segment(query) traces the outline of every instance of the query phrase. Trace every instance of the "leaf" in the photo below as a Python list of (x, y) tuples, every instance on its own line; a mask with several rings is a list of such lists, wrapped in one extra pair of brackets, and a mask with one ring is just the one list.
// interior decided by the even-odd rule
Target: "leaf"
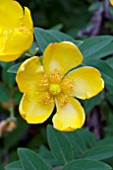
[[(113, 69), (113, 57), (109, 57), (111, 58), (107, 58), (106, 61)], [(113, 50), (113, 45), (112, 48)]]
[(105, 83), (109, 85), (113, 85), (113, 69), (106, 61), (98, 59), (85, 59), (83, 63), (88, 66), (92, 66), (96, 68), (101, 72), (102, 76), (105, 81)]
[(17, 73), (19, 66), (20, 68), (21, 63), (17, 63), (19, 64), (16, 64), (10, 67), (7, 72), (12, 73)]
[(19, 156), (23, 169), (24, 170), (52, 170), (52, 169), (39, 155), (32, 151), (28, 149), (24, 148), (19, 148), (18, 151)]
[(92, 55), (96, 55), (94, 54), (96, 53), (100, 50), (105, 48), (113, 39), (113, 37), (111, 36), (96, 36), (98, 37), (90, 38), (88, 39), (83, 42), (80, 46), (81, 47), (79, 47), (82, 53), (85, 58), (89, 58), (91, 57), (92, 59)]
[(42, 145), (39, 149), (39, 155), (49, 164), (53, 166), (59, 166), (59, 165), (52, 154), (48, 149), (47, 147), (46, 149), (46, 147)]
[(63, 134), (65, 135), (67, 139), (69, 139), (71, 144), (72, 144), (73, 149), (75, 158), (79, 158), (80, 157), (91, 147), (95, 145), (98, 140), (97, 139), (92, 133), (84, 129), (78, 129), (78, 130), (71, 132), (67, 132)]
[(107, 160), (108, 158), (112, 158), (113, 156), (113, 144), (112, 146), (110, 145), (111, 146), (107, 145), (103, 146), (105, 145), (98, 145), (100, 146), (96, 146), (92, 148), (85, 152), (83, 156), (82, 157), (82, 158), (86, 158), (96, 160)]
[(72, 160), (73, 160), (73, 151), (71, 145), (68, 140), (64, 135), (63, 132), (58, 131), (53, 128), (53, 127), (49, 125), (47, 128), (47, 136), (49, 145), (52, 153), (56, 160), (62, 165), (63, 165)]
[(5, 170), (23, 170), (22, 166), (20, 162), (21, 161), (16, 161), (14, 162), (13, 162), (9, 164), (5, 167)]
[(86, 129), (82, 128), (78, 130), (79, 135), (81, 136), (84, 141), (86, 146), (87, 146), (87, 150), (88, 149), (92, 147), (97, 144), (97, 143), (99, 140), (95, 135)]
[(60, 31), (63, 27), (63, 25), (64, 24), (60, 23), (56, 25), (55, 25), (52, 27), (50, 28), (52, 29)]
[(102, 162), (91, 160), (85, 160), (82, 159), (78, 160), (72, 161), (65, 166), (62, 170), (108, 170), (112, 169), (109, 165)]
[(100, 93), (94, 97), (93, 97), (90, 99), (89, 99), (82, 101), (84, 105), (85, 110), (85, 114), (86, 112), (87, 114), (91, 112), (92, 109), (96, 106), (100, 104), (103, 97), (103, 92)]
[(72, 144), (73, 149), (75, 158), (77, 158), (83, 154), (87, 149), (87, 145), (86, 147), (85, 142), (82, 137), (80, 133), (79, 135), (79, 131), (78, 133), (79, 130), (76, 131), (63, 133), (65, 134), (63, 135), (65, 135), (67, 139), (69, 139), (71, 144)]
[(110, 43), (100, 50), (96, 52), (91, 56), (87, 57), (89, 58), (89, 57), (97, 59), (103, 58), (113, 53), (113, 42), (110, 42)]
[(13, 62), (14, 63), (10, 62), (8, 64), (7, 62), (3, 69), (2, 74), (2, 78), (4, 82), (4, 85), (5, 83), (8, 87), (12, 87), (14, 85), (15, 81), (15, 75), (8, 73), (7, 70), (15, 63)]
[(6, 103), (4, 102), (8, 102), (10, 98), (10, 93), (8, 89), (1, 83), (0, 84), (0, 101)]
[(5, 67), (7, 63), (2, 61), (0, 61), (0, 65), (3, 69)]
[(107, 145), (111, 146), (109, 145), (113, 146), (113, 137), (108, 137), (104, 139), (99, 141), (96, 146), (98, 146), (102, 145), (100, 146), (105, 145), (103, 146)]
[(77, 41), (72, 38), (72, 37), (68, 35), (63, 33), (56, 30), (45, 30), (41, 28), (35, 27), (34, 30), (34, 34), (37, 42), (39, 46), (41, 51), (43, 52), (46, 47), (47, 47), (49, 43), (64, 41), (69, 41), (73, 42), (77, 45), (82, 43), (81, 41)]
[(113, 105), (113, 85), (112, 88), (112, 92), (111, 90), (110, 92), (108, 88), (106, 88), (109, 92), (106, 94), (106, 98), (108, 102), (112, 105)]

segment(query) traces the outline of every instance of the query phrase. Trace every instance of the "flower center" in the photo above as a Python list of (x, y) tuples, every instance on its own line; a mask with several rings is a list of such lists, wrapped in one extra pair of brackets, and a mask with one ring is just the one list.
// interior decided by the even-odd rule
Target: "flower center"
[(61, 91), (61, 89), (59, 85), (57, 84), (51, 84), (49, 88), (49, 90), (52, 95), (56, 95), (60, 93)]

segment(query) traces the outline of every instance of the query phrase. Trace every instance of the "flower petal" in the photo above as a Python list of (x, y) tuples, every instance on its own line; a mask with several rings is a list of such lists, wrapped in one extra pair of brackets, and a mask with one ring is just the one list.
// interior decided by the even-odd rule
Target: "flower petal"
[(77, 100), (72, 97), (70, 97), (70, 102), (65, 105), (66, 106), (61, 106), (60, 103), (57, 102), (56, 104), (57, 106), (57, 113), (54, 115), (53, 120), (54, 128), (58, 129), (56, 130), (65, 131), (72, 131), (74, 130), (82, 127), (84, 123), (85, 119), (85, 114), (83, 109), (81, 105)]
[(6, 62), (12, 61), (18, 58), (19, 56), (20, 58), (20, 53), (16, 53), (10, 54), (12, 53), (6, 53), (0, 52), (0, 60)]
[(22, 17), (23, 17), (23, 10), (21, 6), (17, 1), (11, 0), (7, 0), (3, 1), (0, 1), (0, 26), (5, 29), (10, 28), (11, 30), (11, 28), (20, 26)]
[(6, 53), (6, 52), (11, 53), (12, 53), (12, 54), (16, 52), (17, 54), (17, 52), (21, 54), (20, 55), (29, 49), (32, 44), (33, 40), (33, 33), (32, 31), (24, 32), (20, 31), (22, 30), (16, 29), (8, 35), (7, 36), (7, 40), (5, 46), (5, 48), (3, 52)]
[(19, 68), (18, 73), (17, 71), (16, 79), (18, 86), (21, 92), (25, 92), (24, 93), (28, 91), (28, 89), (37, 88), (38, 90), (38, 85), (41, 79), (42, 76), (43, 78), (43, 69), (38, 57), (34, 56), (36, 57), (33, 57), (28, 59), (24, 62), (23, 62)]
[(23, 22), (24, 26), (25, 26), (30, 29), (32, 30), (33, 28), (33, 22), (31, 17), (31, 13), (29, 9), (26, 7), (24, 7), (25, 11), (25, 14), (23, 18)]
[(0, 2), (0, 43), (1, 41), (0, 50), (0, 60), (5, 61), (11, 61), (16, 59), (19, 57), (26, 51), (30, 48), (33, 42), (33, 25), (30, 11), (29, 10), (27, 7), (23, 8), (25, 9), (24, 11), (22, 7), (17, 1), (11, 0), (5, 0), (2, 2)]
[(113, 6), (113, 0), (110, 0), (111, 5)]
[(70, 72), (66, 77), (67, 78), (72, 79), (74, 83), (73, 90), (71, 94), (71, 95), (81, 99), (87, 99), (92, 97), (96, 95), (103, 90), (104, 86), (104, 82), (99, 71), (96, 69), (92, 67), (83, 67), (76, 69)]
[(53, 43), (49, 45), (48, 45), (44, 52), (43, 58), (43, 62), (44, 68), (46, 73), (49, 74), (53, 73), (54, 71), (58, 71), (64, 75), (67, 71), (74, 67), (75, 67), (80, 64), (81, 64), (83, 59), (82, 55), (77, 46), (70, 42), (66, 41), (58, 43)]
[(48, 119), (48, 118), (52, 113), (54, 106), (54, 102), (52, 102), (48, 104), (44, 104), (43, 101), (44, 93), (40, 93), (38, 94), (31, 92), (28, 94), (24, 94), (22, 99), (20, 103), (19, 110), (22, 117), (29, 123), (35, 124), (40, 123), (42, 123)]

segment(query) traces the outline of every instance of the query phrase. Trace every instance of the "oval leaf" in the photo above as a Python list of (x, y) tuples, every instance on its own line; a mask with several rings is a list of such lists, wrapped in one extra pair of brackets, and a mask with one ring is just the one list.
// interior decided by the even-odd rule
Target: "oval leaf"
[(22, 63), (17, 63), (19, 64), (16, 64), (10, 67), (7, 72), (12, 73), (17, 73), (18, 69), (21, 64)]
[(11, 163), (5, 167), (5, 170), (23, 170), (22, 167), (21, 163), (19, 162), (21, 161), (16, 161), (12, 163)]
[(63, 132), (58, 131), (53, 128), (53, 127), (49, 125), (47, 128), (47, 135), (50, 148), (53, 155), (59, 163), (60, 165), (64, 165), (65, 164), (71, 160), (73, 160), (73, 151), (71, 145), (68, 140), (64, 135)]
[(21, 148), (19, 149), (18, 150), (19, 157), (23, 168), (23, 170), (52, 170), (52, 169), (39, 155), (32, 151), (28, 149), (26, 149)]
[(90, 58), (91, 57), (92, 59), (92, 55), (93, 55), (99, 51), (99, 50), (104, 49), (104, 47), (108, 45), (113, 39), (113, 36), (96, 36), (98, 37), (90, 38), (84, 41), (80, 47), (80, 49), (82, 53), (85, 58)]
[(58, 31), (54, 30), (45, 30), (41, 28), (36, 27), (35, 29), (34, 27), (34, 34), (37, 42), (39, 46), (41, 51), (43, 52), (45, 48), (46, 48), (49, 43), (64, 41), (70, 41), (76, 44), (77, 45), (78, 45), (82, 43), (82, 41), (77, 41), (73, 39), (73, 38), (68, 35)]
[(79, 160), (73, 161), (66, 165), (62, 170), (108, 170), (112, 169), (110, 166), (104, 163), (98, 161), (90, 160), (81, 160), (83, 159)]
[(85, 154), (81, 157), (84, 158), (89, 158), (95, 160), (107, 160), (108, 158), (112, 158), (113, 156), (113, 144), (112, 146), (110, 145), (105, 145), (99, 146), (101, 145), (97, 146), (96, 146), (91, 149), (90, 149), (84, 153)]

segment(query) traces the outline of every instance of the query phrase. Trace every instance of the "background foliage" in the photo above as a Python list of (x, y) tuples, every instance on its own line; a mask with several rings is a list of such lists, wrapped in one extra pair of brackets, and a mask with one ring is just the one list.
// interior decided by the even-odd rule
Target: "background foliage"
[[(4, 166), (6, 170), (51, 170), (53, 168), (57, 170), (63, 169), (64, 170), (82, 170), (83, 166), (87, 170), (92, 170), (92, 168), (99, 170), (108, 170), (113, 169), (113, 90), (113, 35), (113, 7), (110, 6), (108, 0), (96, 0), (98, 1), (88, 0), (81, 1), (75, 0), (54, 0), (56, 1), (48, 0), (34, 0), (24, 1), (18, 0), (24, 6), (28, 6), (31, 10), (35, 27), (34, 31), (35, 35), (35, 41), (31, 49), (19, 59), (17, 61), (8, 63), (0, 62), (0, 71), (1, 75), (0, 80), (0, 127), (2, 127), (3, 121), (7, 120), (7, 125), (2, 131), (0, 141), (0, 170), (4, 170)], [(80, 49), (84, 57), (83, 65), (88, 65), (93, 66), (99, 69), (105, 82), (105, 90), (95, 97), (85, 101), (81, 101), (85, 109), (87, 116), (86, 124), (83, 128), (74, 132), (64, 133), (59, 132), (53, 129), (51, 125), (51, 118), (41, 125), (28, 125), (20, 116), (18, 112), (18, 106), (21, 96), (19, 91), (15, 82), (15, 74), (17, 71), (20, 64), (27, 58), (36, 54), (41, 55), (48, 44), (52, 42), (57, 42), (67, 40), (74, 42)], [(14, 119), (13, 114), (15, 114), (16, 119)]]

